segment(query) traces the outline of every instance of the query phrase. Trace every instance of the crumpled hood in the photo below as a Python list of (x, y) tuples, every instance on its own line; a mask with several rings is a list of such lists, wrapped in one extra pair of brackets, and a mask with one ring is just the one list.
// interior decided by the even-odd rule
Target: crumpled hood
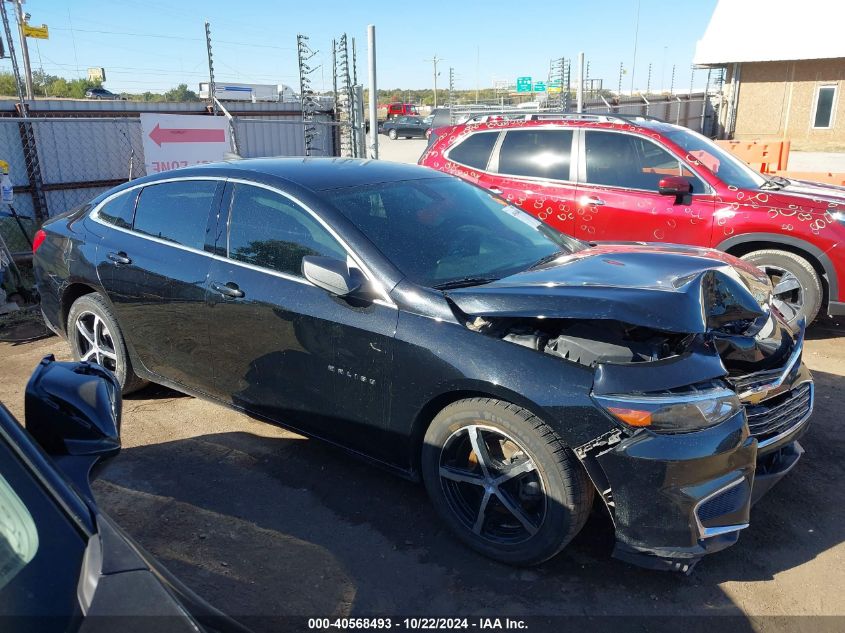
[(559, 259), (549, 266), (516, 274), (485, 285), (450, 290), (445, 293), (461, 311), (469, 315), (499, 317), (610, 319), (672, 332), (702, 333), (730, 322), (755, 319), (767, 313), (761, 305), (770, 303), (771, 286), (764, 273), (744, 262), (719, 251), (684, 246), (604, 243)]

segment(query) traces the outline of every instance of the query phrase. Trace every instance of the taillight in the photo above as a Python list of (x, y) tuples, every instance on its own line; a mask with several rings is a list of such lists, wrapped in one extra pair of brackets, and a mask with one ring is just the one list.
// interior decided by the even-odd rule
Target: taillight
[(33, 237), (32, 244), (32, 248), (34, 254), (42, 244), (46, 238), (47, 234), (43, 229), (39, 229)]

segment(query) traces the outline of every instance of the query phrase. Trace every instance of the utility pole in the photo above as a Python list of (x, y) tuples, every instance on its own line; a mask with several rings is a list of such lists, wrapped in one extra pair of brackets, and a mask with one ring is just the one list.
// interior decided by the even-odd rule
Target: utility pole
[(638, 32), (640, 13), (640, 0), (638, 0), (637, 5), (635, 25), (635, 29), (633, 53), (633, 57), (631, 69), (631, 95), (633, 96), (635, 86), (634, 84), (636, 61), (638, 38)]
[(480, 46), (477, 45), (476, 73), (476, 88), (475, 103), (478, 104), (479, 98), (479, 78), (480, 56)]
[(205, 28), (205, 34), (207, 50), (207, 56), (209, 72), (209, 96), (211, 103), (213, 112), (215, 116), (218, 114), (218, 108), (216, 100), (216, 88), (214, 76), (210, 29), (210, 25), (207, 20), (204, 24)]
[(449, 71), (449, 87), (448, 100), (448, 104), (451, 108), (452, 102), (452, 96), (454, 89), (454, 68), (450, 66)]
[(22, 88), (21, 87), (20, 75), (8, 18), (4, 0), (0, 0), (0, 13), (2, 16), (3, 25), (8, 45), (8, 57), (11, 59), (16, 89), (18, 97), (21, 116), (27, 118), (27, 111), (25, 105)]
[(377, 92), (376, 69), (376, 43), (375, 26), (371, 24), (367, 26), (368, 40), (369, 93), (369, 105), (370, 137), (369, 158), (378, 159), (378, 133), (377, 110)]
[(576, 90), (577, 106), (577, 113), (583, 113), (583, 100), (584, 102), (583, 94), (585, 74), (584, 52), (579, 52), (578, 57), (578, 67), (577, 72), (578, 78), (578, 82)]
[(434, 103), (433, 108), (437, 109), (437, 78), (438, 74), (437, 67), (438, 62), (443, 61), (443, 59), (437, 57), (436, 53), (431, 60), (433, 64), (433, 71), (434, 93)]
[(28, 100), (33, 100), (33, 83), (27, 41), (24, 31), (25, 20), (22, 7), (22, 0), (15, 0), (15, 4), (17, 19), (18, 23), (25, 77), (26, 89), (26, 96)]

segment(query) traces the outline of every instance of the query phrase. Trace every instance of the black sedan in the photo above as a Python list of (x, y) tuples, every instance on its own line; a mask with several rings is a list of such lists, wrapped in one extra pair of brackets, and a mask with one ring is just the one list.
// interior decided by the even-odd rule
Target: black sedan
[(26, 431), (0, 403), (0, 616), (5, 630), (20, 633), (150, 631), (149, 623), (155, 620), (155, 630), (164, 633), (249, 633), (246, 629), (199, 598), (98, 509), (89, 486), (89, 473), (98, 462), (119, 452), (120, 389), (112, 373), (93, 363), (61, 363), (48, 356), (39, 364), (26, 389)]
[(796, 439), (806, 430), (813, 403), (813, 380), (801, 360), (803, 329), (791, 329), (771, 305), (771, 286), (760, 270), (718, 251), (666, 245), (586, 244), (558, 232), (492, 194), (444, 173), (390, 162), (325, 159), (251, 159), (173, 171), (129, 182), (50, 222), (36, 235), (35, 272), (46, 323), (69, 340), (76, 358), (98, 362), (114, 372), (126, 393), (152, 380), (337, 444), (409, 478), (421, 478), (442, 518), (466, 544), (495, 559), (516, 564), (535, 564), (557, 554), (583, 526), (595, 498), (605, 505), (615, 525), (617, 557), (654, 568), (688, 570), (704, 555), (732, 545), (749, 522), (750, 505), (795, 465), (802, 452)]
[(387, 135), (392, 140), (402, 137), (407, 139), (412, 137), (427, 138), (432, 125), (419, 116), (400, 116), (386, 121), (380, 125), (380, 132)]

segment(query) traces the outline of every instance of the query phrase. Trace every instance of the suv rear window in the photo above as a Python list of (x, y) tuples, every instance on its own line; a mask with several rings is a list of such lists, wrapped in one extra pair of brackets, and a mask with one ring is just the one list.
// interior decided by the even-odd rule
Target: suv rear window
[(569, 130), (547, 130), (509, 130), (506, 134), (500, 150), (498, 172), (508, 175), (569, 180), (570, 163), (573, 132)]
[(486, 169), (489, 159), (499, 133), (500, 132), (481, 132), (473, 134), (469, 136), (457, 145), (450, 149), (448, 153), (448, 159), (454, 162), (467, 166), (482, 170)]
[(218, 183), (210, 180), (190, 180), (164, 183), (147, 186), (142, 190), (137, 206), (134, 223), (134, 229), (139, 232), (200, 250), (204, 249), (209, 213), (211, 209)]

